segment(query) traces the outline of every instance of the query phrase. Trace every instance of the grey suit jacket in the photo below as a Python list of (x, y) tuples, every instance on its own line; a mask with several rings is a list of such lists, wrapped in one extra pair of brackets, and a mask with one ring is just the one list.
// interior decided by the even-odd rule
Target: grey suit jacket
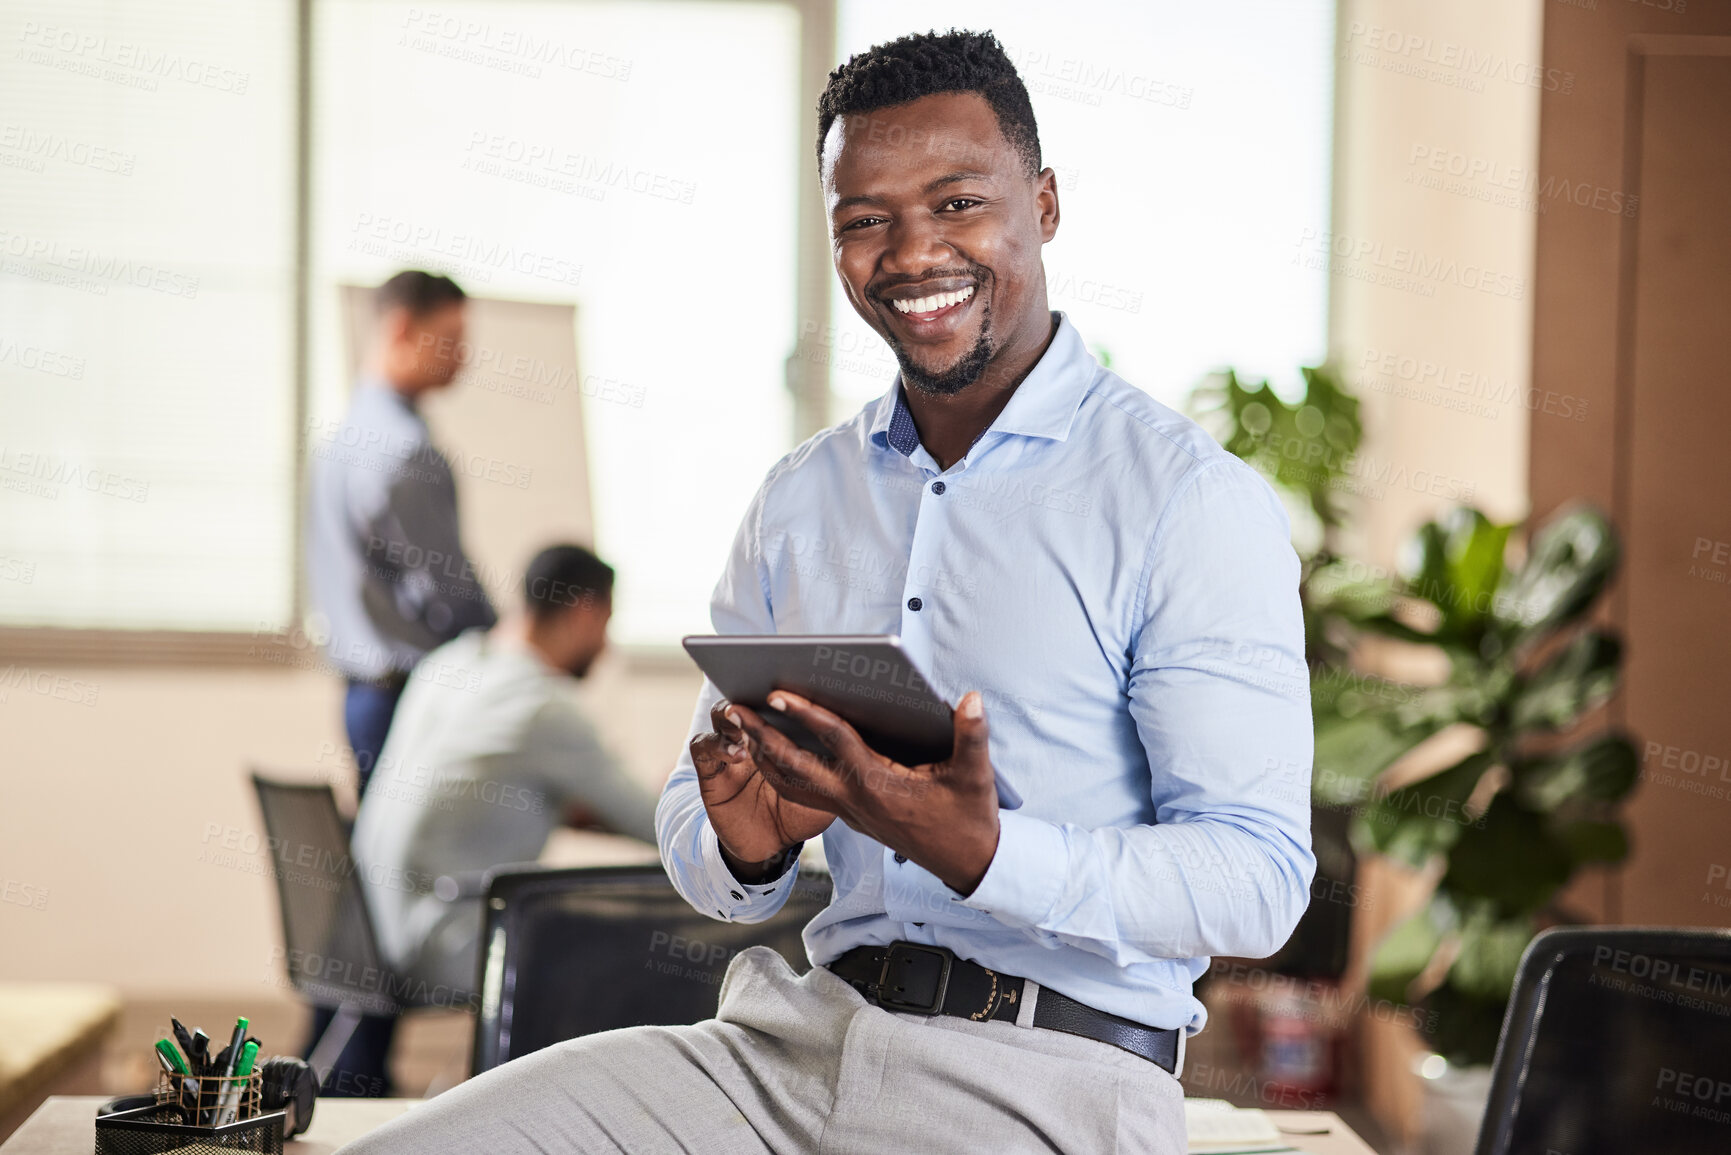
[(329, 660), (346, 675), (367, 680), (410, 669), (424, 654), (472, 627), (491, 627), (498, 618), (477, 572), (463, 550), (459, 531), (455, 477), (447, 459), (432, 445), (426, 424), (409, 401), (379, 381), (362, 381), (342, 422), (313, 432), (307, 551), (311, 594)]

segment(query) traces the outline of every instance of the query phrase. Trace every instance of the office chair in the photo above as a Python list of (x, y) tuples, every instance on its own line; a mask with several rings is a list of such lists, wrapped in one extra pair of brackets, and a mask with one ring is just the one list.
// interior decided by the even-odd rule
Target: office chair
[(1731, 1150), (1731, 930), (1590, 927), (1553, 929), (1537, 936), (1524, 953), (1499, 1037), (1490, 1096), (1474, 1155), (1630, 1155), (1718, 1155)]
[(785, 904), (771, 919), (755, 924), (720, 922), (695, 911), (675, 890), (660, 865), (565, 869), (505, 868), (495, 872), (489, 883), (479, 981), (482, 998), (475, 1031), (470, 1074), (478, 1074), (522, 1055), (574, 1037), (627, 1026), (691, 1024), (715, 1015), (722, 976), (733, 956), (750, 945), (767, 945), (777, 950), (799, 971), (809, 970), (801, 937), (803, 926), (830, 901), (831, 879), (803, 870)]
[[(318, 1072), (332, 1069), (365, 1014), (394, 1015), (423, 1006), (463, 1006), (447, 991), (398, 980), (383, 959), (350, 853), (348, 832), (329, 784), (276, 781), (254, 771), (251, 776), (267, 832), (281, 909), (286, 969), (291, 983), (310, 1003), (335, 1009), (334, 1017), (316, 1042), (308, 1061)], [(440, 878), (433, 889), (449, 902), (460, 894), (482, 892), (468, 877), (458, 880)]]

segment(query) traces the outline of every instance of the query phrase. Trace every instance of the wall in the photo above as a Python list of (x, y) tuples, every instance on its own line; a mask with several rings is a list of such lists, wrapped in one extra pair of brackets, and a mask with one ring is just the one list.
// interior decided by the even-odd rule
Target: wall
[(1624, 808), (1632, 854), (1583, 904), (1609, 921), (1640, 925), (1726, 926), (1731, 920), (1731, 720), (1726, 711), (1726, 655), (1731, 652), (1731, 513), (1731, 457), (1724, 452), (1724, 429), (1731, 424), (1731, 397), (1720, 383), (1731, 348), (1731, 230), (1725, 210), (1731, 162), (1731, 5), (1654, 0), (1553, 10), (1544, 30), (1547, 59), (1582, 78), (1576, 94), (1544, 93), (1540, 171), (1572, 186), (1573, 202), (1544, 217), (1538, 230), (1534, 341), (1535, 378), (1542, 386), (1579, 395), (1591, 410), (1588, 421), (1535, 425), (1532, 441), (1532, 494), (1538, 512), (1586, 497), (1611, 514), (1622, 538), (1623, 564), (1603, 617), (1625, 640), (1624, 687), (1606, 719), (1632, 734), (1642, 755), (1642, 780)]
[[(341, 727), (341, 683), (318, 669), (42, 668), (97, 691), (91, 707), (13, 688), (0, 706), (5, 752), (4, 801), (0, 808), (0, 879), (31, 888), (0, 904), (0, 980), (56, 979), (112, 982), (130, 997), (244, 995), (276, 984), (280, 974), (277, 902), (264, 850), (254, 849), (263, 832), (245, 769), (254, 764), (308, 777), (327, 777), (346, 787), (352, 780)], [(659, 786), (682, 744), (700, 679), (691, 667), (628, 672), (623, 658), (613, 654), (596, 670), (582, 694), (605, 735), (646, 785)], [(15, 901), (20, 894), (43, 898), (38, 907)]]
[[(1326, 255), (1331, 264), (1330, 350), (1362, 395), (1367, 447), (1354, 553), (1366, 559), (1392, 563), (1399, 544), (1419, 522), (1456, 502), (1474, 503), (1494, 518), (1513, 519), (1526, 514), (1526, 449), (1530, 405), (1544, 406), (1530, 391), (1531, 262), (1536, 208), (1532, 196), (1500, 187), (1532, 173), (1536, 158), (1538, 88), (1495, 77), (1538, 72), (1539, 0), (1477, 0), (1440, 6), (1411, 0), (1343, 0), (1339, 11), (1334, 232)], [(1301, 247), (1306, 260), (1323, 256), (1315, 241)]]

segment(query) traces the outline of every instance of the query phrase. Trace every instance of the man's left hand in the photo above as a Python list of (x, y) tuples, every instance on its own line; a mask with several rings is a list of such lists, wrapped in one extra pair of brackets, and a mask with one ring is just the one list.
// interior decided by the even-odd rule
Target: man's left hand
[(781, 796), (835, 813), (853, 829), (916, 862), (963, 896), (973, 893), (991, 864), (998, 842), (998, 804), (982, 698), (977, 691), (966, 695), (953, 713), (954, 747), (947, 760), (910, 767), (902, 765), (870, 749), (851, 725), (833, 713), (790, 692), (777, 690), (768, 697), (769, 706), (806, 726), (830, 752), (828, 760), (804, 750), (749, 708), (735, 705), (741, 724), (758, 748), (759, 767)]

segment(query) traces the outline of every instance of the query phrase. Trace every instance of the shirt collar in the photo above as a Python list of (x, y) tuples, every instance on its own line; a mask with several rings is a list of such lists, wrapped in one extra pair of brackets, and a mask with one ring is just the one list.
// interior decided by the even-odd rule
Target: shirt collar
[[(1061, 311), (1053, 311), (1059, 327), (1045, 353), (1018, 386), (1003, 410), (983, 434), (991, 432), (1065, 440), (1097, 365), (1074, 326)], [(869, 434), (874, 443), (910, 456), (919, 445), (918, 434), (906, 402), (899, 372), (893, 387), (878, 403)]]
[(412, 415), (418, 416), (418, 406), (415, 399), (402, 394), (380, 375), (368, 372), (362, 374), (358, 379), (356, 389), (357, 394), (364, 390), (372, 390), (384, 400)]

